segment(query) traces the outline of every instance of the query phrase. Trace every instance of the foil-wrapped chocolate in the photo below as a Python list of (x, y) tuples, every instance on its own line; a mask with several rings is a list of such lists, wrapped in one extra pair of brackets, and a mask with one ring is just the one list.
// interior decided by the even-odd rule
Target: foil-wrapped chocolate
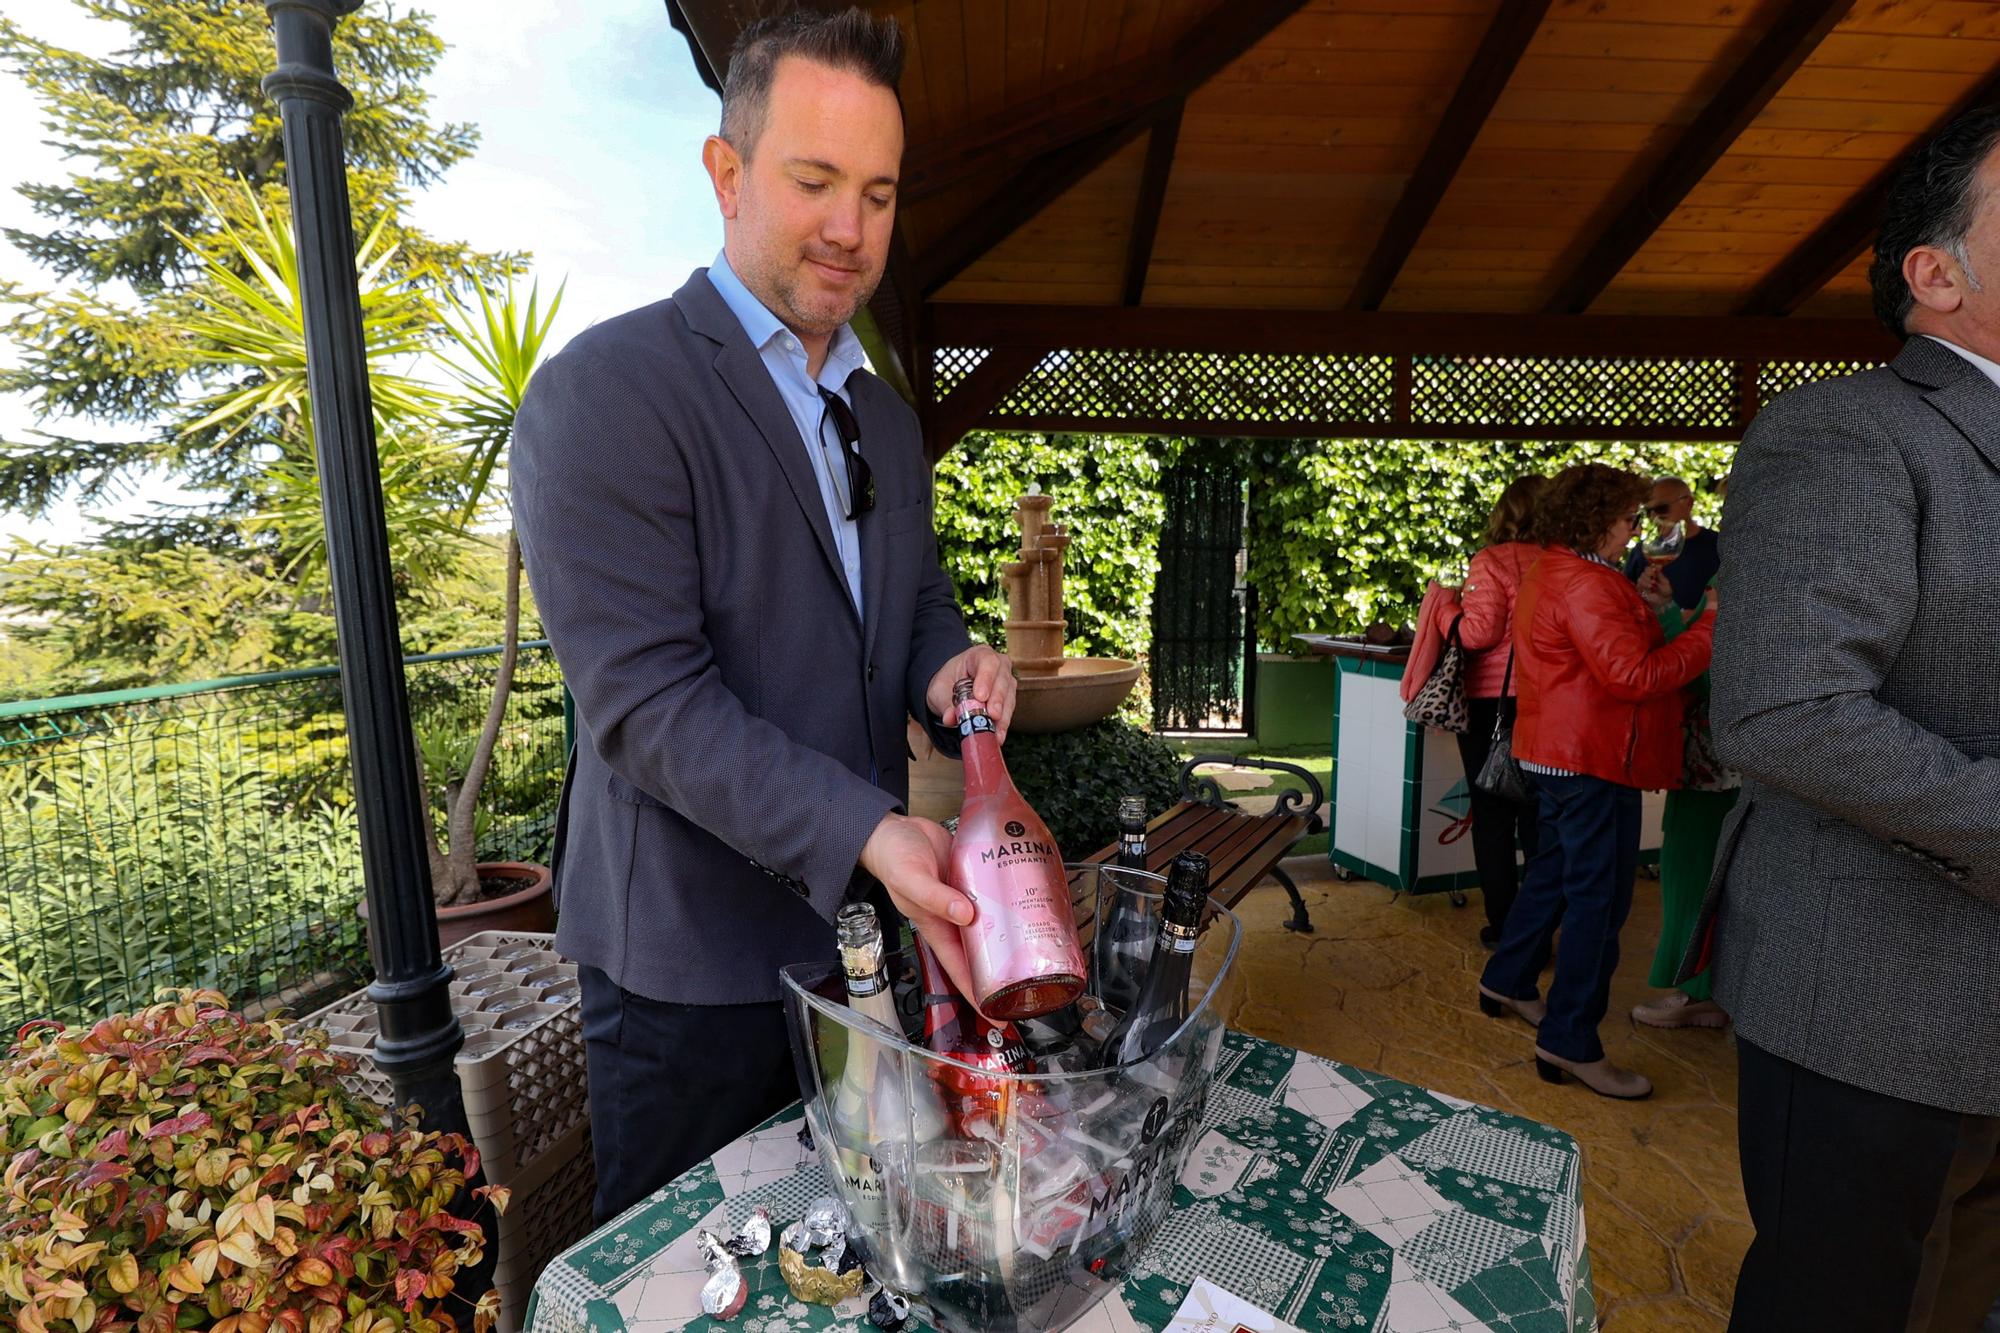
[(794, 1297), (803, 1302), (832, 1306), (847, 1298), (859, 1295), (865, 1282), (865, 1272), (858, 1264), (848, 1273), (838, 1273), (826, 1267), (817, 1256), (811, 1257), (787, 1246), (781, 1246), (778, 1257), (780, 1271)]
[(887, 1333), (896, 1333), (910, 1317), (911, 1309), (909, 1301), (886, 1286), (878, 1286), (870, 1300), (868, 1310), (868, 1319), (873, 1326)]
[(849, 1215), (845, 1206), (836, 1198), (828, 1196), (813, 1201), (808, 1207), (801, 1224), (804, 1228), (807, 1242), (814, 1247), (830, 1246), (837, 1239), (845, 1239), (849, 1223)]
[(748, 1286), (736, 1264), (732, 1261), (713, 1268), (701, 1292), (702, 1309), (708, 1316), (727, 1321), (742, 1311), (747, 1300)]
[(761, 1255), (770, 1247), (772, 1236), (772, 1225), (768, 1209), (761, 1206), (754, 1208), (748, 1219), (722, 1244), (728, 1253), (739, 1258)]
[(703, 1258), (705, 1266), (712, 1272), (722, 1265), (733, 1263), (733, 1258), (724, 1241), (712, 1229), (702, 1228), (696, 1232), (696, 1245)]
[(830, 1306), (860, 1294), (867, 1278), (859, 1256), (847, 1242), (849, 1215), (843, 1203), (828, 1196), (814, 1201), (801, 1221), (788, 1226), (781, 1232), (778, 1256), (780, 1271), (795, 1299)]

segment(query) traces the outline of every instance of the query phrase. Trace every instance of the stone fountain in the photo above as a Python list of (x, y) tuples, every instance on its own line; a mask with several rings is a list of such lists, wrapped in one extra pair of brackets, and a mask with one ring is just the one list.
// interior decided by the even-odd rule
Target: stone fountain
[(1063, 656), (1065, 623), (1062, 587), (1064, 554), (1072, 538), (1047, 520), (1054, 500), (1031, 483), (1029, 493), (1018, 498), (1014, 516), (1022, 534), (1017, 559), (1002, 566), (1008, 600), (1007, 647), (1019, 689), (1011, 729), (1027, 734), (1043, 734), (1080, 728), (1110, 715), (1129, 693), (1140, 671), (1136, 663), (1120, 659)]
[[(1017, 680), (1017, 697), (1010, 732), (1044, 734), (1077, 729), (1111, 715), (1130, 692), (1139, 672), (1138, 664), (1119, 659), (1064, 656), (1063, 559), (1072, 537), (1047, 522), (1054, 499), (1032, 484), (1029, 494), (1018, 497), (1014, 516), (1021, 530), (1019, 558), (1002, 566), (1007, 595), (1006, 646)], [(912, 761), (909, 772), (909, 809), (912, 814), (943, 821), (958, 812), (964, 789), (961, 762), (935, 750), (927, 731), (911, 719), (907, 733)]]

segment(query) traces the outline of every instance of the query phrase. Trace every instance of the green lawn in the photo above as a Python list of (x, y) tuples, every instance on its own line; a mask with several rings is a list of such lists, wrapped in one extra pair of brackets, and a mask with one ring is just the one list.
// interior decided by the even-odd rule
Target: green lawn
[[(1282, 760), (1311, 772), (1319, 783), (1323, 794), (1330, 797), (1332, 762), (1326, 746), (1263, 747), (1250, 737), (1173, 737), (1168, 740), (1183, 760), (1196, 754), (1225, 754), (1244, 757)], [(1277, 770), (1268, 774), (1272, 785), (1236, 794), (1242, 796), (1269, 795), (1287, 789), (1305, 790), (1305, 784), (1289, 774)], [(1292, 855), (1326, 854), (1328, 839), (1322, 832), (1299, 843)], [(1214, 769), (1203, 769), (1204, 774), (1214, 773)]]

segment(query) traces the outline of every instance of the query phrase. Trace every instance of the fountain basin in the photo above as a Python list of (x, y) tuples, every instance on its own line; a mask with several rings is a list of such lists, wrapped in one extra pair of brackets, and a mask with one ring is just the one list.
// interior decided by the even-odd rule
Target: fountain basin
[(1081, 728), (1111, 715), (1129, 694), (1139, 674), (1139, 664), (1121, 659), (1072, 657), (1062, 659), (1055, 674), (1017, 675), (1017, 696), (1009, 731), (1025, 734), (1047, 734)]

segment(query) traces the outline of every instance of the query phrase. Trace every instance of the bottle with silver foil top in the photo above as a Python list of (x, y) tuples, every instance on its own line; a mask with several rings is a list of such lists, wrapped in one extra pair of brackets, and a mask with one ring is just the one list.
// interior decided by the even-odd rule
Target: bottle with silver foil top
[(882, 1165), (885, 1158), (902, 1159), (918, 1144), (944, 1134), (948, 1122), (937, 1089), (912, 1055), (891, 1044), (903, 1037), (888, 979), (884, 941), (874, 907), (860, 902), (841, 908), (836, 919), (836, 936), (850, 1007), (879, 1026), (879, 1041), (863, 1026), (848, 1029), (848, 1050), (831, 1102), (836, 1152), (858, 1223), (885, 1233), (889, 1220)]
[[(1100, 876), (1100, 918), (1094, 944), (1096, 959), (1096, 994), (1108, 1008), (1121, 1014), (1130, 1009), (1138, 994), (1156, 930), (1143, 898), (1120, 889), (1138, 882), (1112, 873)], [(1118, 812), (1119, 844), (1115, 865), (1121, 869), (1144, 871), (1149, 853), (1144, 796), (1130, 793), (1121, 799)], [(1157, 881), (1144, 881), (1149, 888)]]
[(846, 1028), (846, 1057), (836, 1084), (828, 1093), (835, 1163), (855, 1227), (855, 1238), (876, 1276), (909, 1289), (920, 1281), (921, 1270), (909, 1245), (914, 1218), (900, 1204), (892, 1179), (908, 1179), (920, 1146), (944, 1135), (949, 1127), (943, 1101), (920, 1056), (901, 1046), (904, 1036), (889, 979), (887, 946), (875, 910), (867, 904), (849, 904), (836, 916), (836, 940), (850, 1007), (865, 1021)]
[(959, 713), (965, 793), (947, 875), (950, 884), (973, 901), (976, 919), (961, 929), (972, 977), (972, 999), (981, 1013), (996, 1021), (1015, 1021), (1042, 1016), (1071, 1003), (1084, 989), (1087, 965), (1076, 931), (1067, 876), (1057, 844), (1039, 816), (1017, 790), (1008, 773), (993, 722), (972, 697), (972, 681), (967, 677), (956, 684), (953, 698)]
[(1098, 1060), (1099, 1068), (1110, 1068), (1146, 1059), (1170, 1039), (1187, 1017), (1193, 958), (1199, 942), (1201, 919), (1206, 902), (1210, 864), (1207, 857), (1191, 850), (1178, 853), (1169, 870), (1159, 931), (1138, 996), (1105, 1043)]

